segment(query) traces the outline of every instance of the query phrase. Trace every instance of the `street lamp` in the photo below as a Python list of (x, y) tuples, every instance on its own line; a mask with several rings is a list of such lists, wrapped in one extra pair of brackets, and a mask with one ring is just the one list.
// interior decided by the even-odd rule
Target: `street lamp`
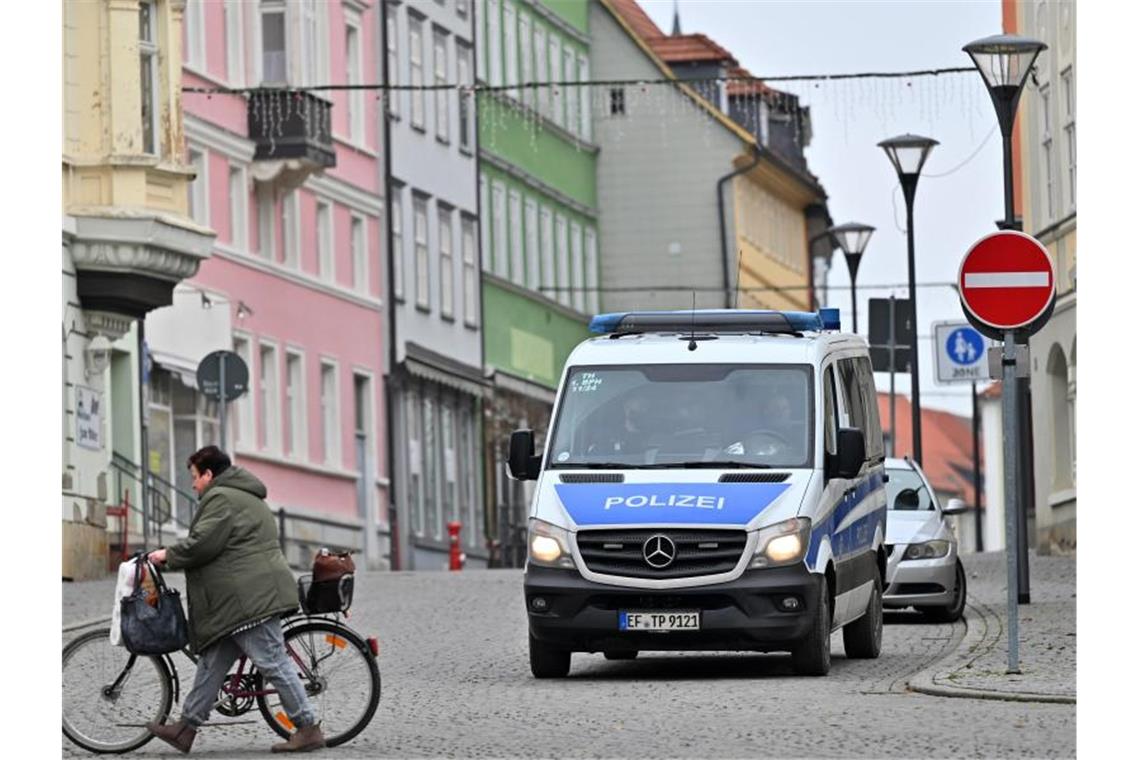
[(921, 412), (919, 378), (917, 314), (913, 219), (913, 203), (920, 173), (933, 147), (939, 144), (935, 139), (909, 134), (905, 134), (879, 142), (879, 147), (883, 148), (897, 173), (906, 204), (907, 220), (908, 279), (911, 316), (911, 355), (910, 359), (913, 453), (913, 459), (921, 465), (922, 459)]
[(857, 271), (864, 251), (875, 228), (861, 223), (850, 222), (845, 224), (832, 227), (828, 231), (837, 242), (844, 253), (850, 277), (852, 308), (853, 332), (858, 333), (857, 318), (856, 285)]
[(1040, 41), (1016, 35), (1002, 34), (979, 39), (964, 46), (962, 50), (969, 55), (983, 78), (995, 108), (1003, 138), (1003, 149), (1005, 192), (1005, 229), (1014, 229), (1016, 224), (1014, 215), (1012, 148), (1012, 131), (1017, 107), (1023, 88), (1036, 59), (1047, 46)]

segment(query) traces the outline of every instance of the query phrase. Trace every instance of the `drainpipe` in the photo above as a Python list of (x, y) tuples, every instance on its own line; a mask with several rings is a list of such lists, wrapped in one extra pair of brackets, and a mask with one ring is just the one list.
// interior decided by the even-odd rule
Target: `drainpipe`
[[(393, 428), (395, 406), (393, 380), (396, 368), (396, 343), (397, 335), (394, 284), (392, 278), (394, 267), (391, 191), (391, 142), (388, 99), (392, 91), (385, 90), (385, 96), (381, 101), (380, 122), (383, 126), (383, 150), (384, 176), (383, 188), (385, 203), (387, 260), (388, 269), (387, 286), (387, 306), (389, 349), (388, 371), (385, 386), (387, 460), (389, 505), (388, 510), (390, 545), (390, 570), (400, 570), (400, 536), (396, 492), (397, 478), (394, 449), (395, 437)], [(386, 86), (390, 81), (390, 73), (388, 69), (387, 41), (388, 1), (384, 0), (380, 3), (380, 10), (381, 70), (382, 81)]]
[(754, 143), (752, 146), (753, 156), (752, 162), (725, 175), (717, 180), (717, 201), (723, 272), (725, 289), (725, 308), (733, 308), (733, 294), (731, 286), (731, 271), (730, 267), (723, 194), (723, 186), (730, 180), (737, 176), (753, 169), (761, 161), (761, 153), (760, 146)]

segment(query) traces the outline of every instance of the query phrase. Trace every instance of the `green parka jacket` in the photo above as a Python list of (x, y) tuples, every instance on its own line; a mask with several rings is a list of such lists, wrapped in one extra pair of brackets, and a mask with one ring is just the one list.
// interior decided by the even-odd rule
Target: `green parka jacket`
[(213, 479), (201, 495), (199, 508), (191, 523), (188, 538), (167, 548), (166, 569), (185, 570), (191, 648), (198, 653), (243, 625), (273, 616), (294, 612), (299, 605), (295, 579), (279, 546), (277, 530), (272, 513), (264, 500), (268, 490), (262, 482), (243, 468), (232, 466)]

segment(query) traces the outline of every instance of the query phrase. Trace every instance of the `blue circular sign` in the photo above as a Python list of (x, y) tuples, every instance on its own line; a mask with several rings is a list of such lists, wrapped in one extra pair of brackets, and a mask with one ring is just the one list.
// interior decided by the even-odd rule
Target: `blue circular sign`
[(975, 329), (967, 327), (961, 327), (951, 332), (945, 344), (946, 353), (953, 363), (964, 366), (974, 364), (981, 360), (985, 349), (982, 335)]

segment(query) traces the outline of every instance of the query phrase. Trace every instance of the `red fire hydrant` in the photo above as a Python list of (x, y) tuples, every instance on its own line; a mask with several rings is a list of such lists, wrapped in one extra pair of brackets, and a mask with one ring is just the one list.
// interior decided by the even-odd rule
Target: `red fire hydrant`
[(461, 551), (460, 546), (459, 534), (462, 526), (460, 522), (456, 521), (450, 521), (446, 524), (449, 536), (449, 570), (454, 571), (462, 570), (466, 560), (466, 555)]

